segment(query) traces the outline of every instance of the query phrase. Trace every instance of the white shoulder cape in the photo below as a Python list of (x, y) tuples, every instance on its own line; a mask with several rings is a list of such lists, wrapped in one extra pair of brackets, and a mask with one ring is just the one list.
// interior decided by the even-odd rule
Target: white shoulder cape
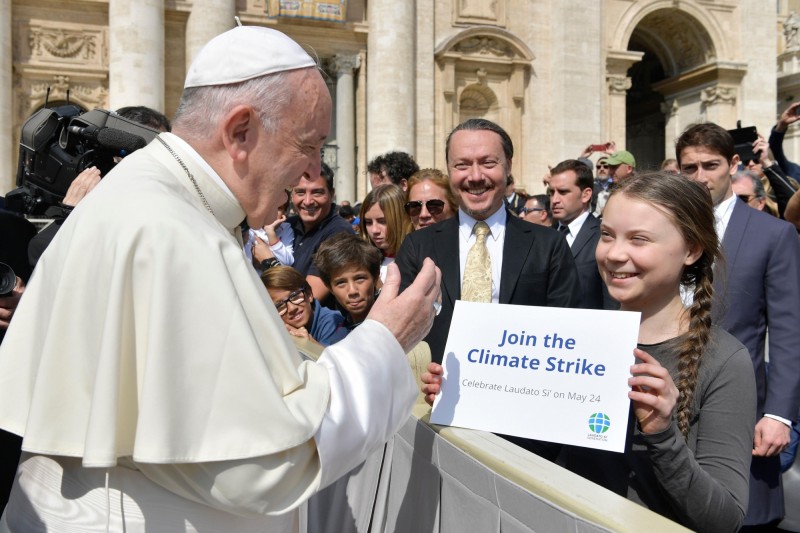
[(194, 463), (261, 456), (287, 450), (312, 439), (325, 413), (330, 393), (326, 368), (300, 361), (288, 335), (232, 231), (245, 217), (242, 208), (214, 183), (169, 134), (161, 134), (192, 173), (215, 215), (209, 213), (178, 161), (157, 141), (125, 158), (74, 211), (39, 262), (0, 349), (0, 427), (24, 436), (23, 449), (31, 453), (82, 457), (84, 466), (108, 466), (124, 455), (144, 463)]

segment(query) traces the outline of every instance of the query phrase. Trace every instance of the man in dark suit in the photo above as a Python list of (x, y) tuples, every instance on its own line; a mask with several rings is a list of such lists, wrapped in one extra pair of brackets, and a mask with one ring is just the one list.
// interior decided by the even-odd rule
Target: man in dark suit
[(470, 119), (455, 128), (446, 141), (446, 154), (450, 184), (459, 205), (459, 215), (410, 234), (404, 241), (395, 259), (402, 276), (401, 288), (407, 287), (414, 279), (426, 257), (431, 257), (442, 272), (442, 307), (426, 340), (430, 346), (433, 360), (441, 363), (451, 322), (455, 301), (461, 299), (463, 278), (468, 254), (477, 241), (474, 228), (484, 221), (491, 231), (485, 240), (491, 262), (491, 303), (565, 307), (575, 307), (579, 300), (579, 282), (572, 255), (564, 239), (553, 230), (520, 220), (507, 210), (504, 203), (506, 179), (510, 172), (513, 154), (513, 145), (507, 133), (495, 123), (482, 119)]
[(510, 173), (506, 179), (506, 193), (505, 191), (507, 209), (519, 216), (521, 213), (525, 205), (527, 197), (517, 192), (514, 178)]
[(600, 275), (595, 257), (595, 250), (600, 237), (600, 223), (590, 212), (594, 184), (591, 169), (579, 160), (565, 160), (552, 169), (549, 188), (551, 210), (556, 229), (564, 236), (571, 250), (577, 268), (581, 291), (579, 307), (589, 309), (618, 309), (619, 304), (610, 297)]
[[(691, 125), (676, 142), (676, 153), (682, 174), (702, 183), (710, 190), (717, 220), (717, 233), (721, 238), (725, 261), (717, 265), (715, 280), (715, 301), (712, 311), (713, 321), (727, 330), (749, 349), (756, 375), (758, 420), (756, 427), (751, 468), (749, 508), (744, 527), (760, 531), (776, 524), (784, 515), (779, 456), (788, 443), (791, 423), (796, 419), (800, 402), (800, 271), (800, 242), (793, 227), (788, 223), (749, 207), (732, 193), (731, 176), (736, 172), (739, 161), (732, 138), (726, 130), (714, 123)], [(769, 373), (765, 361), (765, 340), (769, 329)]]

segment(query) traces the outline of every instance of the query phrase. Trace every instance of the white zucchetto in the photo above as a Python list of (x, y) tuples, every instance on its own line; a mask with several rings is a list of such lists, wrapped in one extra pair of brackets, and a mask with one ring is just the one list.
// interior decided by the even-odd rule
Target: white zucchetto
[(184, 88), (233, 84), (261, 76), (286, 71), (316, 66), (316, 62), (298, 43), (279, 31), (259, 26), (238, 26), (215, 37), (202, 48), (189, 68), (185, 82)]

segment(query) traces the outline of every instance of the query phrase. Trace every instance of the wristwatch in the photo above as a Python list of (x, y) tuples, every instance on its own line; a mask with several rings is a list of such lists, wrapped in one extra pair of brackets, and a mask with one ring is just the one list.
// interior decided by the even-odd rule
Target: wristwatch
[(281, 265), (280, 261), (277, 259), (273, 257), (264, 260), (260, 262), (260, 268), (265, 271), (273, 267)]

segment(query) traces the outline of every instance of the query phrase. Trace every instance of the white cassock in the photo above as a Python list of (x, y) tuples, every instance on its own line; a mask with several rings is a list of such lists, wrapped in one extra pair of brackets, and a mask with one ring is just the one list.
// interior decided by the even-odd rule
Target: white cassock
[[(368, 454), (388, 440), (408, 415), (418, 392), (403, 350), (383, 324), (368, 320), (341, 342), (326, 349), (318, 363), (302, 362), (260, 280), (246, 260), (234, 230), (244, 218), (244, 210), (198, 155), (174, 134), (160, 134), (174, 155), (157, 140), (123, 160), (73, 212), (39, 262), (0, 350), (0, 427), (23, 436), (23, 458), (0, 531), (222, 531), (292, 531), (297, 525), (296, 509), (307, 498), (362, 462)], [(197, 182), (195, 188), (179, 158)]]

